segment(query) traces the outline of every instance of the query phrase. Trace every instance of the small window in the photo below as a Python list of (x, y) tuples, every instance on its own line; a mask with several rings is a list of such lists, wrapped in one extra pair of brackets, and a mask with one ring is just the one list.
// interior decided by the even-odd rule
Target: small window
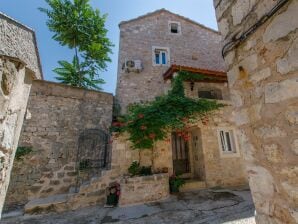
[(233, 130), (219, 130), (219, 135), (221, 150), (224, 153), (236, 153), (236, 148), (234, 136)]
[(178, 33), (178, 24), (174, 23), (172, 23), (171, 26), (171, 33)]
[(220, 90), (199, 90), (198, 93), (198, 97), (200, 98), (211, 99), (215, 99), (222, 100), (223, 98), (222, 99), (222, 94)]
[(153, 48), (154, 58), (153, 62), (155, 62), (152, 64), (157, 65), (167, 65), (169, 60), (169, 56), (168, 49), (166, 48)]
[(180, 34), (181, 32), (181, 26), (179, 22), (175, 22), (171, 21), (169, 23), (169, 30), (171, 34)]

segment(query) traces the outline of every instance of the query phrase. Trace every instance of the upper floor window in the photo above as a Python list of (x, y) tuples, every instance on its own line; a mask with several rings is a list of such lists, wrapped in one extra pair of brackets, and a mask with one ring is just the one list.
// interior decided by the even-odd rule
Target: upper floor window
[(169, 30), (171, 34), (181, 34), (181, 27), (180, 22), (169, 21)]
[(200, 98), (211, 99), (215, 99), (222, 100), (223, 98), (222, 99), (222, 94), (220, 90), (199, 90), (198, 93), (198, 97)]
[(167, 48), (153, 47), (153, 65), (168, 65), (169, 61), (169, 49)]

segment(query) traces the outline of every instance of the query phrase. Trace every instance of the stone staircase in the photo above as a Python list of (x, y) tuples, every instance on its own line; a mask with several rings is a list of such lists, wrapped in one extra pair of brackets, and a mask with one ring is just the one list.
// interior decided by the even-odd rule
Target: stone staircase
[(68, 208), (67, 203), (68, 199), (72, 196), (69, 194), (60, 194), (56, 195), (50, 196), (46, 198), (33, 199), (26, 204), (24, 208), (24, 212), (28, 214), (37, 214), (45, 212), (60, 212), (64, 211)]
[(207, 187), (205, 182), (203, 181), (198, 180), (194, 179), (187, 179), (189, 180), (184, 180), (186, 181), (184, 185), (180, 188), (180, 192), (187, 192), (196, 190), (205, 189)]

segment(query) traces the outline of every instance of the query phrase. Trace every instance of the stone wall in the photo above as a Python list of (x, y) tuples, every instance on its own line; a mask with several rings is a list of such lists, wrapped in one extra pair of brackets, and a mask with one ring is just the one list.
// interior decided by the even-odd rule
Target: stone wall
[(169, 178), (168, 174), (155, 174), (155, 175), (139, 177), (123, 178), (120, 182), (121, 189), (121, 193), (119, 203), (120, 206), (124, 206), (140, 204), (151, 202), (158, 201), (166, 199), (169, 195)]
[[(228, 69), (228, 76), (237, 124), (241, 132), (240, 137), (240, 143), (245, 155), (246, 165), (251, 189), (257, 213), (256, 219), (258, 223), (298, 223), (298, 165), (297, 134), (298, 106), (297, 102), (298, 96), (298, 66), (297, 62), (298, 52), (298, 40), (297, 36), (298, 24), (297, 16), (298, 6), (298, 0), (291, 0), (264, 24), (257, 28), (255, 32), (233, 49), (229, 51), (225, 58)], [(231, 40), (234, 36), (238, 37), (278, 3), (273, 0), (248, 0), (242, 1), (214, 0), (219, 27), (225, 43)]]
[(29, 100), (27, 112), (19, 144), (19, 146), (32, 148), (32, 152), (26, 155), (20, 160), (15, 161), (10, 185), (6, 201), (6, 206), (11, 206), (25, 203), (29, 200), (35, 198), (40, 198), (55, 194), (68, 193), (70, 188), (76, 184), (77, 179), (76, 164), (79, 140), (80, 134), (87, 130), (101, 129), (108, 133), (108, 129), (112, 118), (112, 108), (113, 98), (112, 94), (87, 90), (50, 82), (40, 81), (34, 81)]
[[(120, 40), (119, 51), (118, 72), (116, 97), (124, 113), (128, 105), (132, 103), (151, 100), (158, 96), (163, 94), (165, 86), (162, 74), (173, 64), (217, 71), (225, 71), (224, 63), (220, 55), (220, 42), (221, 38), (218, 33), (195, 22), (165, 10), (160, 10), (149, 14), (127, 22), (120, 23)], [(170, 61), (167, 65), (153, 66), (153, 46), (168, 48)], [(128, 73), (123, 69), (123, 63), (127, 60), (142, 60), (143, 70), (139, 73), (132, 72)], [(169, 21), (175, 21), (180, 23), (181, 27), (181, 34), (172, 34), (169, 30)]]
[(6, 192), (9, 184), (10, 176), (16, 149), (18, 142), (21, 129), (26, 108), (32, 80), (35, 78), (41, 78), (42, 74), (39, 62), (35, 36), (34, 32), (30, 29), (16, 22), (4, 15), (0, 13), (0, 214), (1, 214)]

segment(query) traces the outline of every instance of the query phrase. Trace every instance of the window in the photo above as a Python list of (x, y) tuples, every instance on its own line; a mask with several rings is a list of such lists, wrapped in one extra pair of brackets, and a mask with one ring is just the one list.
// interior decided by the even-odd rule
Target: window
[(222, 99), (222, 94), (220, 90), (199, 90), (198, 93), (198, 97), (200, 98), (211, 99), (215, 99), (222, 100), (223, 98)]
[(171, 34), (181, 34), (181, 26), (179, 22), (169, 21), (169, 30)]
[(169, 52), (168, 48), (160, 48), (154, 47), (153, 50), (153, 65), (168, 65), (169, 59)]
[(179, 32), (178, 29), (178, 24), (174, 23), (172, 23), (170, 29), (171, 29), (171, 33), (178, 33)]
[(221, 128), (219, 129), (218, 130), (218, 142), (221, 156), (223, 157), (236, 156), (240, 156), (240, 155), (237, 144), (237, 140), (235, 136), (235, 132), (233, 128)]

